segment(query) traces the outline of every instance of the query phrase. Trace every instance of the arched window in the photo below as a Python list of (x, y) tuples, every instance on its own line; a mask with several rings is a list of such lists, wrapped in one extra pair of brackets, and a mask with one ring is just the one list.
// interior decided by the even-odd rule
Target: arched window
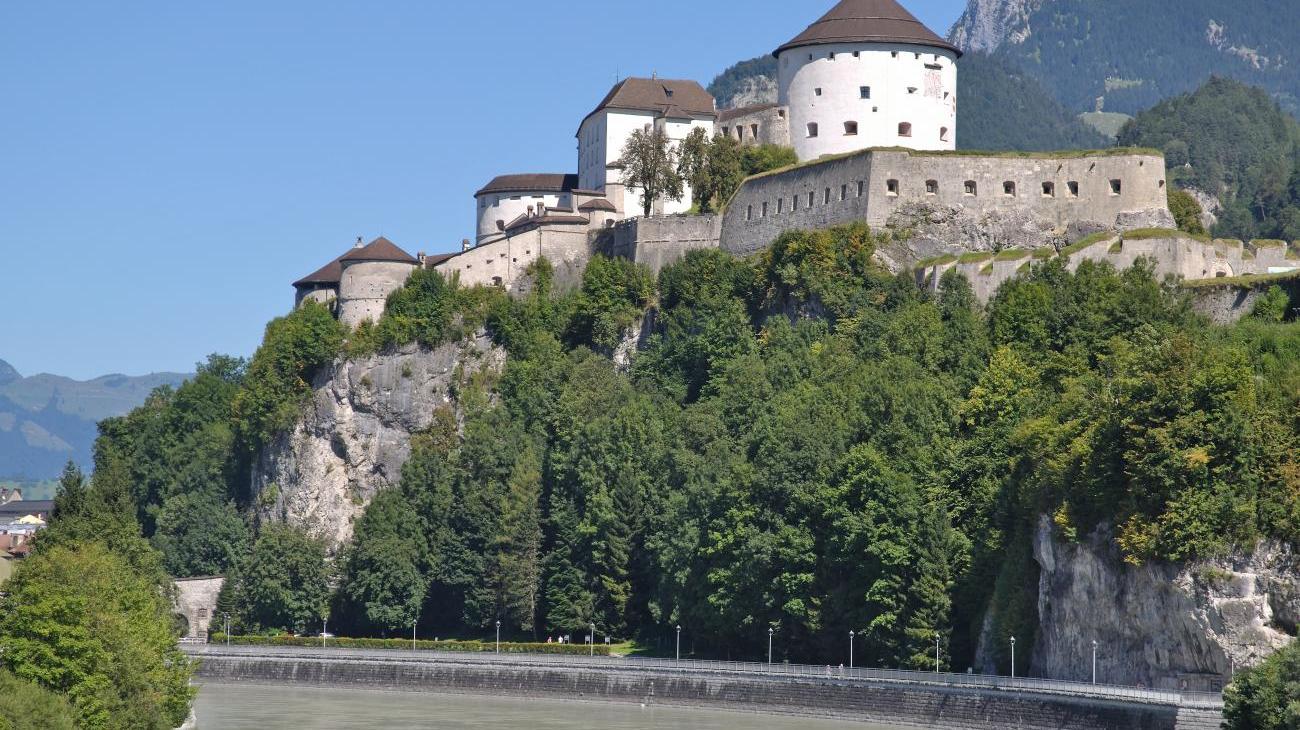
[(1016, 197), (1016, 183), (1013, 181), (1005, 181), (1003, 184), (1004, 195), (1008, 197)]
[(898, 196), (900, 191), (900, 184), (898, 180), (894, 179), (887, 180), (886, 189), (887, 195), (892, 196)]
[(856, 136), (858, 133), (858, 123), (855, 121), (846, 121), (844, 124), (844, 134), (847, 136)]
[(912, 124), (909, 122), (901, 122), (898, 126), (898, 135), (901, 137), (912, 137)]
[(1055, 190), (1055, 186), (1053, 182), (1042, 182), (1042, 196), (1048, 198), (1054, 198), (1056, 195)]
[(978, 187), (976, 181), (970, 180), (964, 181), (964, 194), (967, 196), (977, 196), (978, 192)]
[(807, 125), (807, 137), (812, 138), (816, 138), (818, 135), (818, 124), (814, 122), (809, 122)]

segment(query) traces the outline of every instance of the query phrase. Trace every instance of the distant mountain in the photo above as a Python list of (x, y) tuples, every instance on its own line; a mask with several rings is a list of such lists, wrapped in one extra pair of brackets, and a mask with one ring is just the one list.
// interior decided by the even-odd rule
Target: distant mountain
[[(1008, 61), (983, 54), (968, 54), (959, 61), (959, 86), (962, 100), (958, 107), (958, 148), (985, 150), (1042, 150), (1110, 147), (1111, 140), (1080, 121), (1076, 114), (1065, 108), (1035, 79), (1025, 74)], [(723, 109), (776, 101), (776, 60), (768, 54), (736, 64), (720, 73), (707, 88)]]
[(158, 373), (137, 377), (107, 375), (88, 381), (77, 381), (66, 377), (44, 374), (24, 378), (7, 362), (0, 360), (0, 480), (11, 479), (43, 480), (55, 477), (69, 458), (88, 469), (98, 421), (107, 417), (121, 415), (140, 405), (155, 388), (162, 386), (177, 386), (189, 376), (176, 373)]
[(1300, 109), (1300, 28), (1295, 1), (1250, 0), (969, 0), (967, 9), (950, 33), (950, 40), (966, 50), (992, 53), (1038, 79), (1051, 94), (1073, 112), (1105, 111), (1132, 114), (1151, 107), (1163, 99), (1198, 88), (1213, 75), (1228, 77), (1265, 89), (1289, 111)]

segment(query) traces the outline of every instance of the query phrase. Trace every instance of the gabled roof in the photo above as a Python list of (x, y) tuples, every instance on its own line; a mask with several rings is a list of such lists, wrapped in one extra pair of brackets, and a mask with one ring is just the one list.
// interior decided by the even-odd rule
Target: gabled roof
[(895, 0), (843, 0), (799, 35), (776, 50), (773, 55), (778, 55), (784, 51), (805, 46), (845, 43), (902, 43), (936, 47), (951, 51), (961, 56), (960, 50), (940, 37), (919, 21)]
[(597, 106), (583, 121), (603, 110), (612, 109), (653, 112), (659, 115), (675, 118), (689, 118), (712, 119), (716, 117), (715, 100), (697, 81), (649, 78), (627, 78), (617, 83)]
[(339, 261), (345, 263), (368, 262), (393, 262), (408, 263), (414, 265), (419, 264), (418, 260), (382, 236), (363, 246), (358, 246), (342, 256)]
[(316, 271), (293, 283), (294, 288), (307, 288), (322, 285), (336, 285), (341, 281), (342, 268), (341, 261), (346, 252)]
[(475, 193), (476, 198), (489, 193), (542, 192), (570, 192), (578, 186), (578, 174), (552, 173), (501, 174)]
[(20, 500), (6, 503), (0, 506), (0, 518), (15, 518), (30, 515), (50, 515), (54, 507), (54, 500)]
[(583, 212), (596, 211), (604, 211), (617, 212), (616, 206), (604, 197), (593, 199), (585, 202), (578, 206), (578, 210)]

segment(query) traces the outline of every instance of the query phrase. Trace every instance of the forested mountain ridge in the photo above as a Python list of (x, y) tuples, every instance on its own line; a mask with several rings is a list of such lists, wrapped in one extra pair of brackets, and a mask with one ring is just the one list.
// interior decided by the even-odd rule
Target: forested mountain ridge
[(1133, 114), (1171, 96), (1193, 90), (1213, 75), (1230, 77), (1267, 90), (1288, 110), (1295, 112), (1300, 102), (1300, 23), (1295, 22), (1295, 8), (1287, 4), (1257, 0), (1228, 3), (1217, 0), (972, 0), (948, 36), (951, 41), (966, 49), (992, 52), (1039, 80), (1066, 107), (1076, 113), (1094, 111), (1100, 98), (1106, 111)]
[(46, 374), (24, 377), (7, 362), (0, 360), (0, 479), (55, 479), (69, 458), (85, 468), (89, 467), (97, 420), (107, 417), (121, 415), (140, 405), (154, 389), (163, 386), (178, 386), (187, 376), (174, 373), (159, 373), (138, 377), (110, 375), (84, 381)]

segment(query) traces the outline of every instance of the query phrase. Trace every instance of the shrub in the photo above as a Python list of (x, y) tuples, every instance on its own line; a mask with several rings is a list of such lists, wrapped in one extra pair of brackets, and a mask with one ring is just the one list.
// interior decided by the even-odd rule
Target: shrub
[(1238, 674), (1225, 692), (1225, 727), (1229, 730), (1300, 730), (1300, 684), (1295, 679), (1300, 676), (1300, 643), (1291, 643), (1256, 667)]
[(64, 698), (37, 685), (22, 681), (7, 671), (0, 669), (0, 730), (75, 730), (74, 715), (70, 706)]
[(415, 342), (432, 347), (459, 340), (484, 326), (489, 313), (497, 301), (505, 297), (503, 289), (483, 286), (461, 287), (456, 277), (449, 281), (434, 269), (419, 269), (412, 273), (403, 287), (389, 294), (384, 314), (373, 327), (361, 327), (349, 341), (348, 350), (351, 355), (366, 354)]
[(1208, 233), (1202, 223), (1203, 210), (1194, 197), (1185, 191), (1170, 187), (1168, 195), (1168, 204), (1177, 226), (1181, 230), (1194, 235), (1203, 235)]

